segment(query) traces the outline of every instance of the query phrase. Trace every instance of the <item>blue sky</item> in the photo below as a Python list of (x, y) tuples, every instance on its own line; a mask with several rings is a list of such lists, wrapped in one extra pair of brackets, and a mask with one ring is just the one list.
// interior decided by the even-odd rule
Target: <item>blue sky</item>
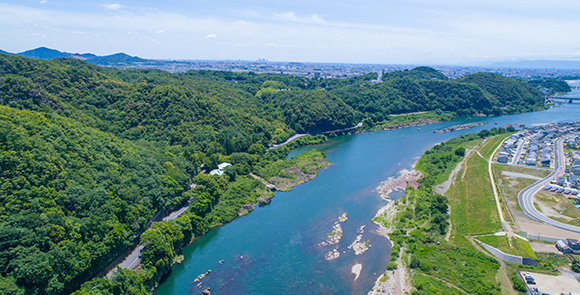
[(89, 52), (101, 55), (123, 52), (147, 58), (170, 59), (237, 59), (254, 60), (260, 58), (281, 61), (428, 64), (460, 64), (480, 61), (530, 59), (555, 59), (580, 60), (580, 1), (564, 0), (539, 1), (535, 0), (414, 0), (400, 1), (292, 0), (288, 1), (268, 0), (233, 1), (229, 0), (152, 1), (148, 0), (109, 1), (30, 0), (0, 1), (0, 49), (14, 53), (42, 46), (70, 52)]

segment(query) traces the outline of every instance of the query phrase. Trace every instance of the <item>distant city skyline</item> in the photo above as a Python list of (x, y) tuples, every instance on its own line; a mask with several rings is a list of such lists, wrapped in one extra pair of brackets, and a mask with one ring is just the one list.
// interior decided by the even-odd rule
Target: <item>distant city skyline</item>
[(580, 2), (559, 0), (549, 1), (496, 0), (476, 1), (445, 0), (439, 1), (418, 0), (400, 1), (327, 1), (274, 1), (252, 0), (247, 1), (211, 0), (183, 1), (176, 0), (162, 1), (140, 0), (118, 1), (19, 0), (0, 2), (0, 49), (12, 52), (19, 52), (42, 46), (69, 52), (89, 52), (101, 55), (123, 52), (149, 59), (174, 59), (251, 60), (264, 59), (278, 61), (395, 64), (468, 64), (478, 62), (510, 60), (580, 60), (580, 39), (574, 37), (580, 25)]

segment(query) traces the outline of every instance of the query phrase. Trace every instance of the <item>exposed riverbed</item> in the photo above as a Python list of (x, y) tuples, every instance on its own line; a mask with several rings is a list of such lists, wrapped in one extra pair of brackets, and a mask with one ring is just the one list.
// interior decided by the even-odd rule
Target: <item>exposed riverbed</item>
[[(209, 286), (212, 294), (366, 294), (373, 286), (378, 277), (384, 273), (390, 253), (390, 245), (387, 239), (378, 233), (379, 227), (371, 221), (379, 209), (387, 204), (374, 189), (390, 177), (397, 177), (402, 169), (411, 170), (413, 164), (425, 150), (437, 143), (467, 133), (478, 132), (484, 128), (501, 127), (507, 123), (522, 122), (526, 124), (563, 121), (577, 119), (580, 104), (565, 105), (547, 111), (510, 116), (464, 119), (423, 126), (420, 130), (409, 128), (390, 131), (382, 131), (332, 138), (326, 144), (314, 147), (308, 147), (293, 151), (290, 156), (314, 148), (324, 151), (332, 165), (320, 171), (318, 177), (287, 192), (278, 192), (270, 205), (265, 206), (222, 227), (212, 230), (184, 250), (184, 262), (175, 266), (172, 273), (156, 290), (155, 295), (184, 294), (199, 294)], [(432, 131), (455, 125), (474, 122), (489, 122), (488, 126), (476, 126), (471, 129), (437, 134)], [(321, 246), (339, 221), (342, 237), (336, 244)], [(324, 259), (328, 252), (336, 250), (340, 255), (335, 259), (330, 260)], [(194, 283), (195, 278), (211, 269), (211, 274)], [(344, 222), (338, 220), (345, 212), (348, 217)]]

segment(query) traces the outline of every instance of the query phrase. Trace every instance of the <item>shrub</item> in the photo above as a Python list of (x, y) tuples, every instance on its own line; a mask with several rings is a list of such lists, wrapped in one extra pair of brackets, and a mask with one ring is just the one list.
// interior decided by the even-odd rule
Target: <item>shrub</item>
[(571, 267), (572, 271), (577, 272), (575, 273), (580, 273), (580, 266), (577, 264), (580, 262), (574, 261), (573, 260)]
[(521, 292), (526, 292), (527, 290), (525, 283), (518, 277), (515, 271), (510, 275), (510, 278), (513, 284), (513, 287), (516, 291)]

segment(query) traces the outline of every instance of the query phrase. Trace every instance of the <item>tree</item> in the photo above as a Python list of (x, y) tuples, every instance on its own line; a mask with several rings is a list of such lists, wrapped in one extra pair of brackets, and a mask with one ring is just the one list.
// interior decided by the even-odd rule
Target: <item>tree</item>
[(140, 244), (145, 246), (141, 252), (142, 263), (147, 267), (155, 267), (158, 273), (162, 273), (170, 268), (175, 253), (171, 243), (172, 242), (167, 240), (166, 235), (161, 230), (150, 228), (144, 232), (141, 236)]
[(261, 155), (265, 153), (266, 152), (266, 148), (260, 143), (254, 143), (256, 144), (252, 144), (248, 149), (248, 153), (257, 155)]
[(5, 277), (0, 275), (0, 295), (24, 295), (24, 289), (21, 289), (16, 283), (16, 279), (12, 277)]

